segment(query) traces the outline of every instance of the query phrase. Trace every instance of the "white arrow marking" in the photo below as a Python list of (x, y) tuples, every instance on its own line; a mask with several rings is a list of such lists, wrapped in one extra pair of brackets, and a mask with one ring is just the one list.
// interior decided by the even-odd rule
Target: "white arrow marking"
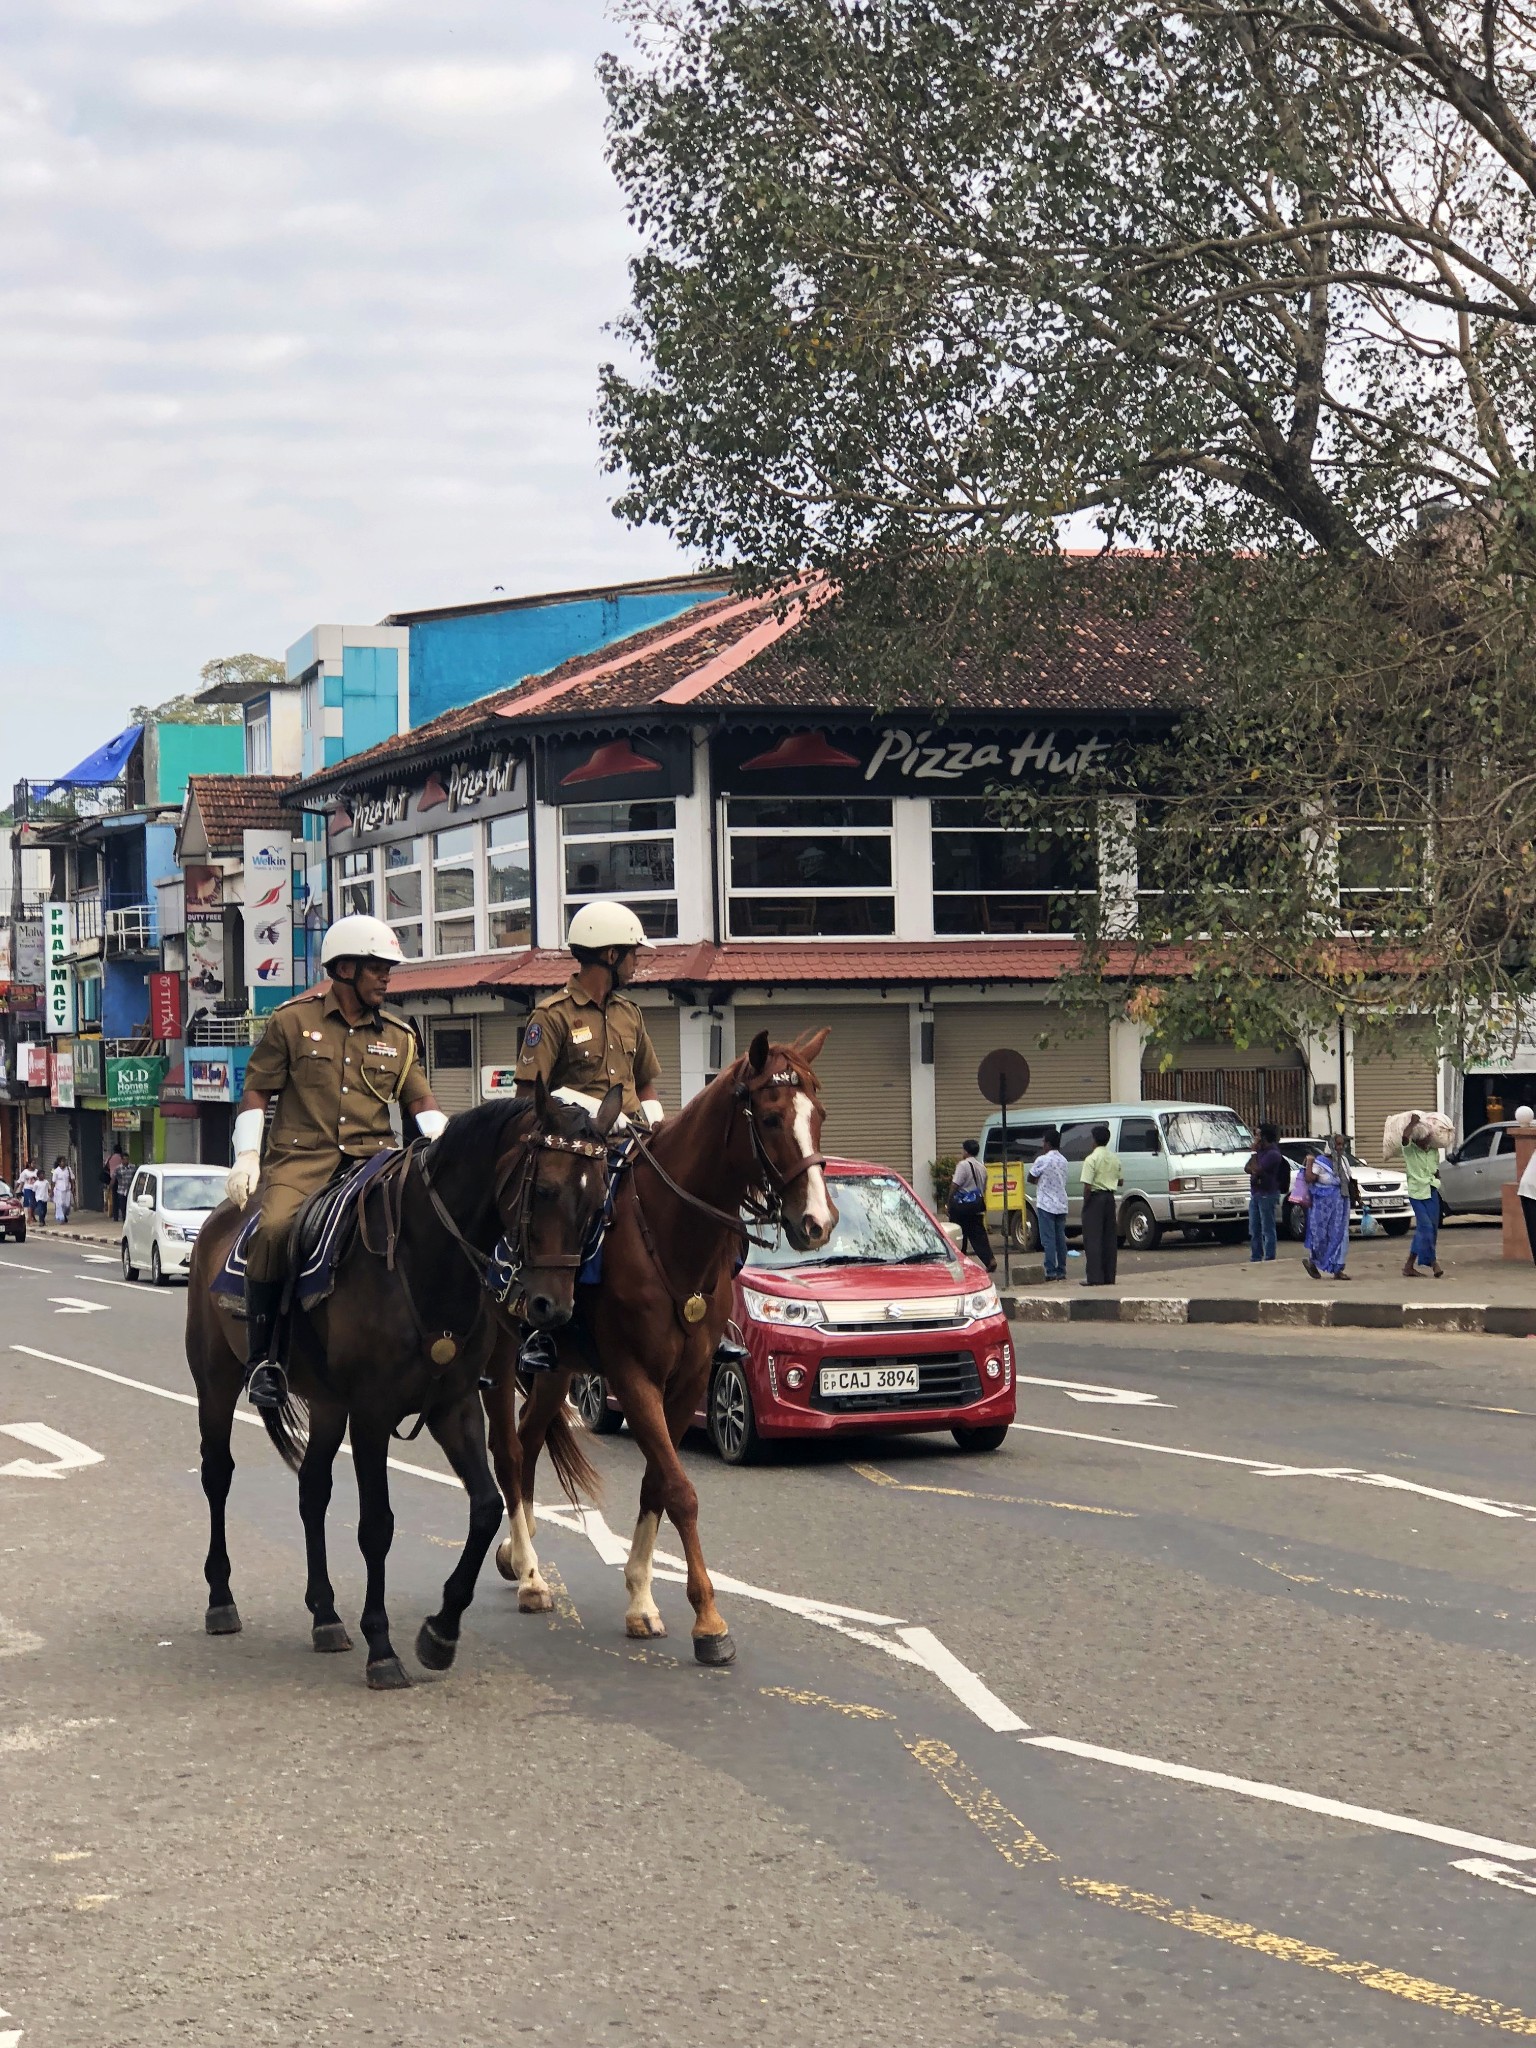
[(1502, 1887), (1536, 1897), (1536, 1872), (1525, 1870), (1487, 1858), (1469, 1858), (1456, 1861), (1452, 1867), (1477, 1876)]
[(53, 1462), (45, 1464), (30, 1459), (17, 1459), (0, 1466), (0, 1476), (27, 1478), (55, 1478), (70, 1470), (85, 1468), (104, 1461), (104, 1455), (44, 1423), (36, 1422), (0, 1424), (0, 1432), (51, 1454)]
[(115, 1266), (119, 1263), (118, 1259), (102, 1254), (87, 1254), (82, 1255), (83, 1263), (103, 1263)]
[(62, 1315), (74, 1315), (107, 1312), (107, 1305), (74, 1297), (49, 1297), (50, 1302), (56, 1305), (56, 1313)]
[(1069, 1399), (1084, 1403), (1112, 1405), (1171, 1407), (1175, 1405), (1164, 1401), (1155, 1394), (1088, 1383), (1081, 1383), (1017, 1374), (1016, 1384), (1052, 1388), (1066, 1392)]

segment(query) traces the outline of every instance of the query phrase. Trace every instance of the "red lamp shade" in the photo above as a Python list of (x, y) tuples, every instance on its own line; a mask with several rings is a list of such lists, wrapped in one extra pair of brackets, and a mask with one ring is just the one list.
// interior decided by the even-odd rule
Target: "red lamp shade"
[(829, 742), (824, 732), (817, 730), (789, 735), (771, 749), (742, 763), (742, 770), (766, 772), (801, 769), (858, 767), (863, 765), (857, 757), (839, 749)]
[(637, 751), (624, 739), (598, 746), (585, 762), (562, 777), (560, 786), (565, 787), (630, 775), (662, 772), (660, 762)]

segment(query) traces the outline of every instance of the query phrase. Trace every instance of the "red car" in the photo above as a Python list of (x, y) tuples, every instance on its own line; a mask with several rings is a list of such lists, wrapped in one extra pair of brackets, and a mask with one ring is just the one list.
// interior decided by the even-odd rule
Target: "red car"
[[(752, 1463), (771, 1439), (850, 1433), (950, 1431), (962, 1451), (993, 1451), (1004, 1442), (1016, 1409), (1011, 1335), (990, 1275), (974, 1258), (958, 1253), (905, 1181), (887, 1167), (832, 1159), (826, 1175), (841, 1218), (828, 1246), (802, 1254), (782, 1240), (771, 1250), (754, 1248), (735, 1284), (735, 1317), (748, 1349), (748, 1360), (717, 1365), (697, 1420), (728, 1464)], [(619, 1429), (623, 1417), (597, 1374), (576, 1381), (572, 1396), (588, 1427), (600, 1433)]]
[(0, 1180), (0, 1236), (8, 1235), (17, 1243), (25, 1242), (27, 1231), (27, 1220), (25, 1208), (20, 1194), (13, 1191), (9, 1184)]

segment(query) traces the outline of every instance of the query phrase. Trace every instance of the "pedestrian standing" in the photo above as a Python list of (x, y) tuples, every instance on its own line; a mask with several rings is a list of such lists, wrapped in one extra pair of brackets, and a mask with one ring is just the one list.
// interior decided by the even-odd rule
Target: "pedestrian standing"
[(1345, 1269), (1348, 1246), (1349, 1212), (1348, 1192), (1339, 1160), (1325, 1152), (1308, 1153), (1303, 1171), (1311, 1197), (1307, 1220), (1305, 1269), (1312, 1278), (1348, 1278)]
[(1273, 1262), (1277, 1256), (1277, 1210), (1290, 1178), (1290, 1163), (1279, 1148), (1277, 1127), (1270, 1121), (1259, 1125), (1259, 1144), (1245, 1164), (1250, 1182), (1249, 1217), (1250, 1262)]
[(123, 1158), (120, 1145), (115, 1141), (102, 1169), (101, 1183), (105, 1197), (104, 1207), (116, 1221), (116, 1205), (115, 1182), (117, 1170)]
[(120, 1155), (113, 1182), (113, 1222), (125, 1222), (128, 1194), (136, 1169), (131, 1159)]
[(1035, 1184), (1035, 1212), (1037, 1232), (1044, 1257), (1045, 1281), (1060, 1281), (1066, 1278), (1066, 1222), (1068, 1211), (1067, 1182), (1068, 1164), (1060, 1149), (1060, 1133), (1051, 1126), (1042, 1135), (1042, 1149), (1027, 1170), (1028, 1179)]
[(947, 1212), (950, 1220), (960, 1227), (963, 1248), (970, 1250), (989, 1270), (995, 1270), (996, 1261), (986, 1229), (986, 1175), (980, 1161), (978, 1140), (966, 1139), (951, 1178)]
[(55, 1222), (59, 1224), (67, 1224), (74, 1199), (74, 1178), (64, 1158), (61, 1154), (56, 1160), (51, 1179)]
[(19, 1179), (19, 1186), (25, 1213), (29, 1223), (35, 1224), (38, 1220), (37, 1209), (37, 1187), (38, 1177), (35, 1170), (29, 1162), (23, 1166)]
[(1443, 1276), (1437, 1255), (1437, 1240), (1440, 1217), (1439, 1147), (1430, 1128), (1417, 1120), (1404, 1133), (1402, 1145), (1408, 1197), (1415, 1219), (1415, 1232), (1403, 1270), (1404, 1277)]
[(1518, 1193), (1533, 1259), (1536, 1263), (1536, 1152), (1532, 1152), (1531, 1158), (1521, 1175), (1518, 1184)]
[(1116, 1193), (1123, 1180), (1123, 1167), (1118, 1155), (1111, 1148), (1111, 1128), (1105, 1123), (1092, 1127), (1094, 1147), (1084, 1160), (1082, 1170), (1083, 1201), (1082, 1228), (1087, 1275), (1082, 1286), (1114, 1285), (1117, 1275), (1117, 1214)]

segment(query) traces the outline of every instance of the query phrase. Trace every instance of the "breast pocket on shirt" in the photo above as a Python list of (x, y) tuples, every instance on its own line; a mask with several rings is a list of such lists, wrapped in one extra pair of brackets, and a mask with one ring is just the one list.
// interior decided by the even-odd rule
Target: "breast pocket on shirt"
[(379, 1055), (365, 1056), (362, 1063), (362, 1074), (365, 1087), (378, 1098), (388, 1101), (394, 1098), (398, 1090), (400, 1079), (401, 1060)]

